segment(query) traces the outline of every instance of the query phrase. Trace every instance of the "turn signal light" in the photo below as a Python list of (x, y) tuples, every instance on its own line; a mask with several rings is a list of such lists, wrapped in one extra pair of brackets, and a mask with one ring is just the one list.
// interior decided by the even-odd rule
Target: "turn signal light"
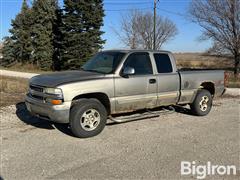
[(51, 100), (51, 103), (54, 105), (58, 105), (62, 104), (62, 100)]

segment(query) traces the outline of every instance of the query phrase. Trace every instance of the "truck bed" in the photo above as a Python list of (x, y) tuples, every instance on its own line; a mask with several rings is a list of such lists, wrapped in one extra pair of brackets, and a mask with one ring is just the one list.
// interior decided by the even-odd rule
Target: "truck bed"
[(205, 82), (208, 83), (208, 86), (213, 86), (213, 94), (216, 96), (218, 96), (222, 94), (225, 88), (224, 87), (224, 71), (222, 70), (217, 70), (197, 69), (185, 70), (179, 70), (181, 85), (181, 96), (179, 102), (191, 101), (191, 99), (189, 99), (194, 97), (194, 93), (198, 90), (200, 86), (204, 85)]

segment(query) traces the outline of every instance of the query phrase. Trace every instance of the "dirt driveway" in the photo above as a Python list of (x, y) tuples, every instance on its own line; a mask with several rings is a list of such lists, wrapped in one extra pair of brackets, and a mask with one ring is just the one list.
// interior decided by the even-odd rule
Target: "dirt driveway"
[[(240, 99), (227, 98), (215, 101), (214, 106), (210, 114), (205, 117), (197, 117), (190, 115), (187, 111), (165, 115), (155, 118), (121, 124), (107, 125), (103, 132), (99, 135), (93, 138), (85, 139), (74, 138), (66, 125), (54, 124), (32, 117), (27, 113), (24, 104), (20, 104), (3, 108), (0, 112), (1, 118), (1, 177), (5, 179), (112, 179), (188, 179), (192, 179), (192, 176), (180, 176), (180, 161), (195, 161), (200, 164), (206, 164), (208, 160), (214, 164), (235, 165), (239, 168), (240, 147), (239, 144), (240, 139), (239, 118)], [(237, 176), (213, 176), (212, 179), (239, 179), (239, 171)]]

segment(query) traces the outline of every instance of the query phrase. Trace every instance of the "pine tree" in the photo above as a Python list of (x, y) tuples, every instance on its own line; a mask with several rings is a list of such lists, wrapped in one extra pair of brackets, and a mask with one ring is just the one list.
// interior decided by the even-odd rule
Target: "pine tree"
[(6, 64), (11, 63), (9, 62), (13, 63), (14, 61), (22, 63), (26, 63), (30, 61), (33, 49), (31, 41), (31, 28), (32, 24), (31, 15), (32, 12), (27, 3), (26, 0), (24, 0), (22, 6), (21, 11), (12, 22), (12, 28), (8, 31), (12, 34), (11, 35), (10, 37), (6, 37), (5, 40), (6, 42), (4, 43), (3, 54), (4, 60), (6, 60)]
[(58, 1), (56, 0), (34, 0), (33, 5), (32, 10), (33, 8), (34, 23), (32, 31), (33, 35), (33, 39), (34, 52), (33, 54), (34, 60), (42, 70), (49, 70), (52, 68), (53, 64), (53, 59), (55, 50), (54, 43), (54, 37), (55, 37), (53, 32), (54, 30), (54, 23), (55, 23), (57, 19)]
[(10, 66), (15, 63), (16, 63), (16, 59), (17, 59), (15, 50), (14, 45), (15, 45), (13, 39), (9, 37), (5, 37), (3, 44), (2, 52), (3, 58), (0, 63), (0, 66), (4, 66), (5, 67)]
[(61, 57), (63, 64), (62, 68), (67, 69), (77, 69), (102, 47), (102, 45), (105, 41), (100, 38), (103, 33), (100, 29), (103, 24), (104, 11), (103, 8), (103, 0), (64, 0), (64, 10), (63, 21), (64, 27), (62, 28), (63, 38), (63, 47)]
[(54, 48), (53, 59), (53, 70), (61, 70), (62, 64), (60, 57), (61, 53), (63, 37), (62, 33), (60, 28), (63, 26), (62, 21), (62, 11), (58, 6), (56, 13), (57, 16), (53, 24), (53, 33), (54, 37), (53, 44)]

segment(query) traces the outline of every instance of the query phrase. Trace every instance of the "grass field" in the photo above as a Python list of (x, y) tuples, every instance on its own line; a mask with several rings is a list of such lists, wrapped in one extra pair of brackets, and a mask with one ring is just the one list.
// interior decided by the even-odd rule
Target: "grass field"
[(234, 59), (230, 57), (214, 56), (207, 55), (200, 53), (175, 53), (174, 56), (176, 60), (178, 68), (207, 68), (218, 69), (231, 70), (234, 66)]
[(176, 60), (177, 66), (179, 68), (198, 68), (205, 69), (203, 68), (210, 69), (221, 69), (225, 70), (228, 74), (228, 87), (235, 88), (240, 88), (240, 75), (239, 75), (236, 77), (234, 77), (233, 72), (234, 63), (234, 59), (230, 57), (214, 56), (207, 55), (200, 53), (175, 53), (174, 56)]
[(240, 88), (240, 74), (236, 77), (234, 77), (233, 73), (228, 73), (228, 87), (233, 88)]
[(18, 78), (12, 77), (0, 76), (0, 107), (6, 106), (18, 103), (23, 101), (28, 88), (28, 79)]

